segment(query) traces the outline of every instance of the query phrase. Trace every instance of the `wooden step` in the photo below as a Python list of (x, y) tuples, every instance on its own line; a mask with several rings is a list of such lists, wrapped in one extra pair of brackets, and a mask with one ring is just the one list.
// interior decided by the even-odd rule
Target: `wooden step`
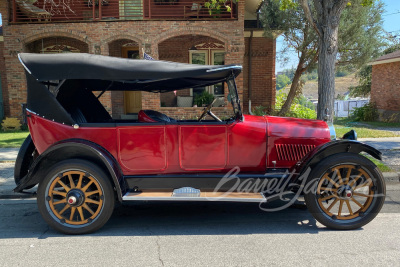
[(265, 200), (264, 196), (260, 193), (250, 193), (230, 192), (232, 193), (224, 192), (201, 192), (196, 196), (180, 196), (171, 190), (167, 190), (163, 191), (160, 190), (156, 191), (151, 191), (129, 192), (123, 196), (124, 201), (144, 200), (167, 201), (220, 201), (243, 202), (264, 202)]

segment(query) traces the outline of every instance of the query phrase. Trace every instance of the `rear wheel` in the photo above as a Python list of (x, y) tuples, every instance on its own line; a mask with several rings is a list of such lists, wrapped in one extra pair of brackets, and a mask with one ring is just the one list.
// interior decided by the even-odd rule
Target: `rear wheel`
[(39, 185), (37, 199), (39, 211), (47, 223), (55, 229), (63, 233), (70, 234), (83, 234), (95, 231), (102, 227), (108, 220), (113, 212), (114, 204), (114, 194), (112, 186), (105, 173), (97, 166), (87, 161), (81, 160), (65, 160), (56, 165)]
[(347, 230), (359, 228), (373, 220), (381, 209), (385, 198), (385, 184), (381, 173), (374, 163), (361, 155), (349, 153), (340, 153), (329, 157), (320, 162), (311, 173), (308, 179), (307, 188), (305, 195), (305, 200), (309, 210), (317, 221), (330, 228), (342, 230)]

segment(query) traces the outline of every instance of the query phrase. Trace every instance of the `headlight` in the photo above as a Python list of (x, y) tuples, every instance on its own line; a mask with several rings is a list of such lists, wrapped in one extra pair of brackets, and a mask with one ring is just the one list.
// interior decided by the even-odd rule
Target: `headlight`
[(332, 122), (331, 122), (327, 124), (329, 125), (328, 126), (330, 131), (330, 136), (331, 140), (336, 140), (336, 134), (334, 126)]
[(350, 131), (343, 135), (342, 139), (355, 140), (357, 140), (357, 134), (355, 130), (350, 130)]

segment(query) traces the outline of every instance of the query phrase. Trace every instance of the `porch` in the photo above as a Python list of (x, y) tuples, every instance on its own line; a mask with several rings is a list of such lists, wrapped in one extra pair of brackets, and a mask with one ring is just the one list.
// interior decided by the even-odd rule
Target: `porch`
[(205, 6), (206, 0), (62, 0), (58, 1), (52, 0), (12, 0), (10, 8), (11, 20), (12, 23), (37, 23), (60, 22), (99, 21), (140, 20), (228, 20), (237, 19), (237, 9), (236, 4), (231, 1), (226, 2), (229, 8), (224, 8), (220, 10), (210, 10)]

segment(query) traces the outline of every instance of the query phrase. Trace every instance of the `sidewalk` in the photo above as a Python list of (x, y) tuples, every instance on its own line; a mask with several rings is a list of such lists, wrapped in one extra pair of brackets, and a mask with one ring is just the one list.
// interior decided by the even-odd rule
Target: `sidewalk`
[(379, 150), (400, 150), (400, 137), (386, 137), (382, 138), (361, 138), (357, 140), (368, 145), (369, 145)]
[(0, 148), (0, 162), (7, 162), (14, 161), (16, 160), (19, 149), (20, 148)]

